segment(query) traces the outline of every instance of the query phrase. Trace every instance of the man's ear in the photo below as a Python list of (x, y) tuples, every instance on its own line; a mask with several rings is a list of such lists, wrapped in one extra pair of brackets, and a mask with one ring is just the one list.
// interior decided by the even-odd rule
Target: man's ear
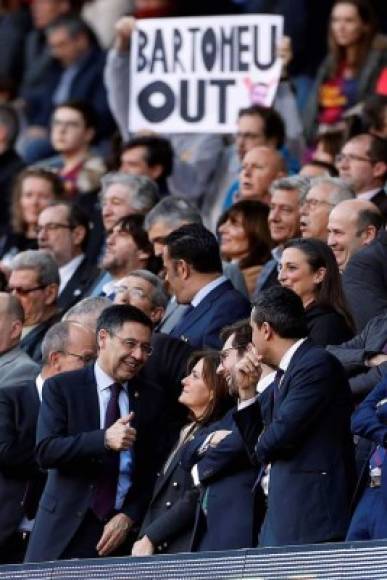
[(154, 181), (158, 181), (156, 180), (159, 179), (163, 172), (163, 166), (160, 164), (155, 164), (157, 165), (149, 166), (149, 175)]
[(11, 325), (11, 329), (10, 336), (11, 339), (19, 339), (22, 333), (23, 325), (23, 323), (19, 320), (14, 320)]
[(57, 283), (52, 283), (47, 286), (44, 290), (45, 294), (45, 303), (48, 307), (49, 306), (53, 305), (56, 301), (58, 296), (59, 287)]
[(383, 161), (379, 161), (373, 164), (373, 174), (375, 178), (384, 178), (387, 172), (387, 163)]
[(63, 355), (64, 354), (57, 351), (54, 351), (49, 354), (49, 359), (48, 361), (50, 368), (54, 369), (57, 373), (61, 372), (61, 359)]
[(151, 322), (152, 320), (153, 324), (157, 324), (162, 318), (164, 316), (165, 310), (166, 309), (161, 306), (160, 306), (152, 309), (150, 316)]
[(378, 231), (375, 226), (370, 224), (361, 232), (360, 236), (362, 240), (362, 244), (364, 245), (368, 245), (369, 244), (376, 238)]
[(81, 225), (77, 225), (72, 231), (72, 235), (74, 244), (77, 246), (81, 246), (86, 236), (86, 228)]
[(182, 259), (181, 259), (176, 262), (176, 267), (180, 277), (184, 280), (187, 280), (191, 275), (191, 267), (189, 263)]

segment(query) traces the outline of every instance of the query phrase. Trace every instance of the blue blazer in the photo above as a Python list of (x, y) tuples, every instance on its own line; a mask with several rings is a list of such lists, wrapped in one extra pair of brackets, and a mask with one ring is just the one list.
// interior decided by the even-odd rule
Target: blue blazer
[[(350, 419), (352, 408), (351, 393), (343, 368), (337, 360), (323, 349), (306, 340), (296, 351), (282, 380), (280, 390), (272, 384), (262, 394), (256, 404), (235, 414), (235, 419), (245, 441), (261, 472), (264, 465), (271, 464), (267, 512), (260, 535), (260, 545), (273, 546), (331, 541), (344, 539), (349, 522), (351, 497), (355, 479), (353, 444), (350, 429)], [(257, 429), (263, 424), (264, 428), (257, 441)]]
[[(256, 469), (251, 465), (245, 446), (233, 419), (234, 408), (229, 411), (222, 420), (210, 426), (199, 434), (183, 448), (181, 462), (189, 472), (196, 463), (201, 484), (201, 493), (200, 500), (197, 506), (192, 545), (192, 551), (206, 551), (236, 549), (253, 547), (256, 542), (256, 534), (254, 530), (255, 517), (253, 487), (256, 476)], [(205, 453), (201, 455), (199, 451), (209, 433), (221, 429), (225, 429), (233, 432), (215, 447), (209, 447)], [(203, 500), (207, 506), (207, 514), (205, 515), (202, 508)]]
[[(104, 429), (100, 429), (100, 416), (98, 396), (93, 365), (84, 369), (58, 375), (46, 381), (43, 390), (43, 399), (38, 422), (36, 455), (39, 466), (49, 470), (48, 479), (40, 502), (25, 561), (45, 561), (58, 559), (76, 532), (92, 503), (95, 486), (104, 458), (109, 451), (104, 446)], [(135, 467), (132, 482), (121, 511), (140, 524), (151, 495), (156, 472), (164, 457), (163, 441), (162, 410), (163, 393), (136, 378), (131, 381), (133, 385), (133, 395), (129, 403), (135, 414), (134, 426), (137, 430), (137, 438), (134, 447)]]
[(185, 316), (182, 319), (172, 331), (170, 335), (187, 341), (195, 348), (200, 348), (209, 347), (217, 349), (221, 348), (222, 343), (219, 337), (219, 333), (223, 327), (234, 323), (249, 316), (251, 311), (251, 307), (249, 301), (239, 292), (234, 289), (231, 283), (227, 280), (214, 289), (202, 300), (198, 306)]
[[(376, 445), (387, 446), (387, 407), (386, 402), (377, 408), (377, 404), (382, 400), (387, 398), (387, 375), (369, 394), (363, 402), (358, 407), (352, 417), (352, 430), (354, 434), (359, 435), (371, 441)], [(384, 500), (387, 502), (387, 459), (385, 459), (382, 468), (382, 491)], [(357, 494), (359, 494), (368, 474), (368, 460), (367, 460), (360, 478)]]

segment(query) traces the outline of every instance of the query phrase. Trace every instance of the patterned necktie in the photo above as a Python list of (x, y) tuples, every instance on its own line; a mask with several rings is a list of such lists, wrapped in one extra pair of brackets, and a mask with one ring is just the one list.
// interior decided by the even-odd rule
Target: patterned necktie
[[(98, 479), (92, 504), (92, 509), (96, 516), (101, 520), (105, 520), (111, 515), (114, 510), (116, 497), (119, 472), (120, 452), (111, 451), (107, 455), (104, 460), (100, 475)], [(120, 417), (119, 400), (119, 396), (122, 389), (122, 385), (118, 383), (113, 383), (110, 387), (110, 397), (106, 411), (104, 428), (107, 429), (115, 423)]]
[(273, 391), (274, 401), (276, 401), (280, 393), (280, 386), (282, 378), (284, 374), (284, 371), (280, 368), (278, 368), (275, 375), (273, 382)]

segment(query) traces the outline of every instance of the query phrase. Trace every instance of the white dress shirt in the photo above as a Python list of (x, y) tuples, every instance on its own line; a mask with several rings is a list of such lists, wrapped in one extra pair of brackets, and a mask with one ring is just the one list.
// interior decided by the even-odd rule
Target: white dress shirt
[[(119, 474), (115, 507), (118, 512), (121, 509), (126, 495), (132, 484), (133, 458), (133, 452), (130, 450), (120, 452)], [(116, 381), (104, 372), (96, 361), (94, 368), (95, 377), (97, 386), (100, 414), (100, 428), (104, 430), (106, 412), (110, 397), (111, 392), (109, 387)], [(130, 406), (128, 394), (128, 389), (125, 383), (119, 395), (118, 402), (121, 416), (129, 415), (130, 410)]]
[(217, 278), (204, 286), (197, 292), (191, 301), (191, 305), (196, 308), (204, 299), (208, 294), (227, 280), (225, 276), (222, 275)]
[(80, 254), (68, 262), (63, 266), (59, 268), (60, 283), (59, 290), (59, 294), (61, 293), (85, 257), (84, 254)]

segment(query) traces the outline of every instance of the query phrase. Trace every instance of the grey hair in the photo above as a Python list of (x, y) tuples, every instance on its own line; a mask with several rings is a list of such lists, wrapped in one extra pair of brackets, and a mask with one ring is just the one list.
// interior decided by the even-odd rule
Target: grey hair
[(102, 203), (109, 187), (114, 184), (120, 185), (126, 188), (130, 197), (133, 209), (140, 213), (144, 214), (151, 210), (159, 200), (159, 190), (157, 184), (152, 180), (146, 176), (140, 175), (132, 175), (121, 172), (111, 172), (102, 177), (101, 181), (102, 185), (101, 198)]
[(72, 321), (77, 322), (77, 318), (83, 316), (95, 315), (96, 320), (102, 312), (108, 307), (112, 305), (111, 300), (106, 297), (99, 296), (97, 297), (88, 297), (83, 299), (70, 308), (62, 317), (62, 321)]
[(153, 287), (152, 294), (150, 298), (152, 302), (153, 306), (166, 308), (169, 298), (165, 290), (162, 280), (155, 274), (149, 271), (141, 269), (132, 271), (128, 275), (128, 277), (136, 277), (144, 280), (150, 283)]
[(14, 321), (19, 321), (24, 323), (25, 317), (24, 310), (18, 298), (12, 294), (9, 294), (5, 292), (0, 292), (0, 301), (2, 297), (5, 300), (4, 305), (4, 312)]
[(148, 231), (156, 222), (161, 221), (166, 224), (175, 229), (184, 224), (198, 223), (201, 224), (202, 220), (200, 213), (197, 208), (182, 198), (174, 197), (169, 196), (158, 202), (154, 207), (146, 216), (144, 223), (144, 228)]
[(49, 358), (51, 353), (65, 351), (67, 347), (69, 339), (70, 331), (73, 322), (65, 321), (60, 321), (53, 325), (46, 333), (42, 342), (42, 361), (43, 365), (49, 364)]
[(331, 191), (330, 196), (330, 203), (334, 206), (343, 201), (356, 198), (355, 192), (353, 190), (350, 185), (340, 178), (336, 177), (328, 176), (318, 176), (311, 179), (310, 186), (309, 190), (313, 187), (323, 185), (327, 185), (331, 187), (333, 191)]
[(37, 272), (37, 282), (43, 286), (47, 286), (51, 284), (56, 284), (59, 286), (60, 282), (59, 271), (57, 264), (51, 253), (46, 250), (28, 250), (18, 253), (11, 263), (10, 267), (11, 271), (26, 270), (33, 270)]
[(290, 176), (279, 178), (273, 181), (270, 186), (269, 193), (272, 195), (274, 191), (279, 190), (285, 190), (298, 191), (299, 197), (299, 202), (303, 203), (310, 186), (310, 178), (305, 176), (297, 175), (293, 175), (295, 176)]

